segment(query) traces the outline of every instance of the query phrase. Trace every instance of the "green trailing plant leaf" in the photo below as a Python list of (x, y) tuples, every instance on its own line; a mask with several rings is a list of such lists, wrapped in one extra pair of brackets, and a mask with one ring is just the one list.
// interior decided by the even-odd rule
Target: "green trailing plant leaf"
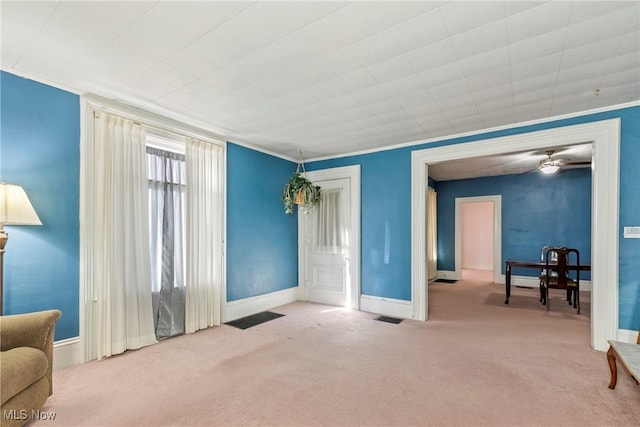
[(318, 204), (321, 198), (320, 187), (314, 184), (308, 179), (297, 172), (295, 172), (284, 187), (283, 192), (282, 199), (285, 209), (285, 213), (289, 215), (293, 213), (295, 204), (296, 195), (301, 192), (303, 203), (299, 205), (303, 212), (303, 213), (307, 214), (314, 206)]

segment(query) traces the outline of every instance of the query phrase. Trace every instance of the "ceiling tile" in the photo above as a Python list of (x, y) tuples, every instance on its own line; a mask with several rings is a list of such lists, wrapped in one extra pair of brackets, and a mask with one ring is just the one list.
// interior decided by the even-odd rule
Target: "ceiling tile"
[[(618, 38), (626, 35), (631, 30), (637, 30), (639, 21), (636, 9), (632, 11), (627, 9), (621, 12), (606, 15), (575, 25), (569, 26), (566, 37), (565, 48), (569, 49), (586, 45), (602, 41), (611, 38)], [(600, 29), (597, 33), (593, 31), (594, 26)]]
[(473, 97), (476, 103), (481, 103), (486, 102), (491, 100), (502, 99), (508, 99), (511, 103), (512, 95), (512, 85), (509, 83), (507, 83), (502, 85), (489, 88), (481, 91), (477, 91), (473, 93)]
[[(365, 107), (371, 114), (376, 116), (381, 115), (385, 115), (402, 109), (402, 107), (398, 104), (392, 100), (386, 99), (383, 100), (366, 104)], [(406, 116), (406, 113), (403, 115)]]
[(420, 105), (429, 104), (434, 102), (430, 92), (426, 89), (422, 89), (411, 92), (408, 92), (402, 95), (393, 97), (395, 101), (404, 108), (409, 108), (414, 107)]
[(153, 4), (145, 2), (129, 2), (121, 4), (116, 8), (109, 2), (82, 2), (74, 3), (61, 1), (55, 13), (47, 23), (40, 34), (41, 42), (47, 41), (55, 44), (57, 49), (74, 50), (91, 58), (114, 42), (119, 34), (143, 17), (151, 8)]
[[(409, 120), (413, 120), (413, 116), (407, 112), (404, 108), (396, 105), (396, 107), (394, 110), (384, 113), (384, 115), (379, 116), (381, 120), (388, 124), (393, 123)], [(371, 109), (369, 105), (368, 109)]]
[(415, 74), (410, 64), (406, 61), (404, 57), (400, 56), (401, 57), (395, 57), (385, 61), (370, 65), (366, 67), (367, 71), (375, 78), (378, 83), (384, 83)]
[(446, 4), (440, 8), (442, 18), (450, 36), (456, 35), (505, 18), (505, 7), (503, 2), (494, 1), (478, 2), (453, 1)]
[(543, 5), (547, 1), (527, 1), (523, 0), (521, 1), (505, 1), (505, 7), (506, 15), (508, 16), (516, 14), (532, 8), (534, 8)]
[(638, 67), (627, 69), (623, 71), (611, 73), (606, 75), (601, 83), (602, 88), (603, 87), (621, 85), (630, 85), (634, 84), (640, 87), (638, 83), (640, 80), (640, 64)]
[(556, 115), (560, 115), (565, 114), (570, 112), (573, 105), (580, 105), (580, 109), (585, 109), (589, 108), (590, 99), (582, 94), (574, 94), (561, 97), (554, 97), (551, 108), (550, 113)]
[(411, 92), (420, 91), (424, 89), (420, 80), (416, 75), (410, 75), (405, 77), (397, 79), (384, 83), (379, 86), (381, 90), (384, 90), (390, 97), (394, 97), (401, 96), (407, 93)]
[(505, 20), (498, 21), (453, 37), (452, 40), (455, 50), (459, 57), (467, 57), (485, 53), (507, 45), (508, 41)]
[(441, 66), (449, 64), (458, 60), (458, 56), (457, 56), (450, 39), (446, 39), (423, 47), (406, 54), (405, 56), (416, 72), (420, 72)]
[(514, 91), (519, 93), (531, 91), (536, 91), (542, 89), (551, 87), (552, 88), (554, 87), (558, 79), (558, 72), (553, 72), (551, 73), (539, 75), (525, 79), (518, 80), (513, 82), (512, 87)]
[(363, 66), (374, 64), (396, 56), (399, 54), (398, 50), (394, 42), (387, 34), (379, 33), (357, 42), (348, 46), (350, 54)]
[(469, 96), (457, 96), (459, 97), (454, 97), (444, 100), (436, 100), (436, 102), (445, 116), (451, 120), (454, 120), (458, 118), (464, 118), (475, 115), (478, 113), (474, 100)]
[(570, 20), (570, 24), (572, 25), (595, 19), (600, 18), (608, 14), (639, 7), (637, 1), (606, 1), (602, 2), (598, 1), (574, 1)]
[(486, 116), (491, 116), (489, 113), (499, 112), (505, 110), (512, 110), (513, 106), (513, 100), (512, 96), (507, 96), (509, 97), (486, 99), (484, 99), (480, 102), (476, 100), (476, 105), (478, 110), (483, 118)]
[(507, 20), (507, 27), (509, 42), (513, 43), (560, 29), (566, 26), (569, 22), (573, 2), (565, 1), (558, 2), (549, 2), (542, 5), (508, 17)]
[[(0, 28), (1, 39), (5, 42), (0, 50), (2, 57), (2, 64), (8, 67), (13, 67), (25, 53), (59, 5), (58, 3), (50, 2), (30, 2), (4, 1), (0, 6), (2, 14), (13, 17), (12, 19), (2, 20), (2, 24)], [(12, 43), (6, 43), (9, 39)]]
[(222, 63), (213, 61), (204, 55), (204, 51), (198, 44), (192, 44), (175, 53), (163, 61), (162, 63), (172, 67), (184, 73), (191, 75), (195, 78), (202, 78), (222, 68)]
[(503, 109), (484, 112), (481, 117), (483, 122), (484, 126), (488, 128), (492, 127), (503, 126), (516, 122), (515, 113), (513, 107), (509, 107)]
[(561, 60), (563, 59), (562, 53), (558, 53), (549, 55), (518, 64), (512, 67), (512, 73), (511, 73), (513, 81), (523, 80), (537, 76), (556, 72), (560, 69)]
[(535, 90), (524, 90), (518, 91), (514, 89), (513, 98), (515, 109), (522, 105), (541, 102), (546, 100), (550, 101), (553, 97), (555, 88), (552, 86)]
[(343, 48), (336, 51), (315, 59), (313, 63), (318, 69), (320, 69), (326, 78), (331, 79), (344, 75), (362, 68), (360, 64), (353, 56), (348, 48)]
[(429, 90), (434, 100), (438, 101), (452, 98), (456, 98), (462, 96), (470, 96), (470, 92), (465, 80), (461, 78), (461, 80), (451, 82), (436, 86), (429, 87)]
[(570, 49), (565, 50), (563, 54), (561, 64), (562, 68), (570, 68), (587, 64), (601, 60), (605, 60), (610, 57), (610, 52), (616, 52), (623, 41), (623, 35), (615, 38), (606, 39), (602, 41), (596, 42)]
[(389, 95), (385, 92), (380, 90), (376, 87), (370, 87), (362, 89), (352, 92), (352, 96), (359, 102), (363, 105), (374, 102), (389, 98)]
[(537, 58), (547, 56), (556, 53), (562, 52), (564, 48), (564, 43), (566, 36), (566, 28), (556, 30), (510, 44), (509, 49), (510, 63), (514, 65), (529, 61), (533, 58)]
[[(447, 31), (441, 18), (441, 14), (439, 10), (435, 9), (406, 21), (389, 31), (389, 35), (399, 53), (404, 53), (419, 49), (432, 43), (438, 42), (447, 37)], [(438, 6), (436, 2), (430, 3), (434, 8)]]
[(143, 51), (137, 51), (130, 46), (121, 42), (114, 42), (87, 65), (85, 70), (96, 75), (103, 82), (109, 82), (116, 85), (124, 84), (132, 78), (147, 70), (152, 68), (160, 62), (157, 58)]
[(510, 65), (509, 51), (507, 47), (504, 47), (466, 58), (463, 58), (460, 62), (461, 68), (466, 76), (471, 76), (501, 69)]
[[(227, 2), (216, 6), (206, 2), (157, 2), (119, 36), (120, 42), (129, 44), (135, 48), (146, 51), (155, 57), (164, 59), (193, 42), (251, 5), (247, 2)], [(186, 21), (190, 25), (183, 25)]]
[(349, 109), (344, 109), (340, 111), (341, 115), (347, 119), (356, 122), (362, 119), (365, 119), (371, 116), (371, 113), (364, 106), (358, 105), (357, 107), (347, 108)]
[(151, 73), (143, 73), (130, 80), (124, 86), (131, 94), (147, 100), (153, 100), (157, 98), (161, 98), (179, 88), (157, 78)]
[(462, 133), (472, 131), (479, 128), (483, 126), (482, 120), (479, 116), (475, 115), (471, 115), (469, 116), (450, 120), (451, 124), (457, 133)]
[(503, 68), (482, 74), (473, 74), (469, 77), (466, 80), (467, 85), (472, 93), (499, 86), (509, 83), (511, 80), (510, 68), (504, 66)]
[(334, 78), (334, 82), (345, 91), (355, 91), (360, 90), (364, 88), (370, 87), (378, 84), (374, 77), (365, 69), (359, 69), (335, 79)]
[(594, 96), (596, 89), (600, 89), (602, 81), (602, 77), (597, 77), (593, 78), (574, 79), (561, 85), (556, 86), (553, 91), (555, 97), (561, 97), (579, 94), (586, 97)]
[(428, 88), (453, 81), (460, 80), (465, 77), (461, 69), (461, 66), (457, 63), (450, 63), (421, 72), (417, 74), (425, 88)]

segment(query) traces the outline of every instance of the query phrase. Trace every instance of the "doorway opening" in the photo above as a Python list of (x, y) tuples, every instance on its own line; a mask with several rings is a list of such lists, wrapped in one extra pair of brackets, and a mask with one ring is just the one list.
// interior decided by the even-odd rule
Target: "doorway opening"
[[(458, 159), (513, 152), (514, 146), (521, 150), (540, 149), (593, 142), (592, 183), (592, 230), (591, 234), (592, 264), (591, 347), (606, 352), (609, 339), (618, 339), (618, 252), (620, 119), (611, 119), (596, 122), (567, 126), (500, 137), (412, 151), (412, 177), (411, 181), (412, 201), (412, 297), (413, 319), (428, 320), (428, 290), (426, 285), (427, 267), (424, 261), (426, 253), (425, 228), (425, 198), (424, 183), (428, 179), (428, 164)], [(502, 276), (500, 283), (505, 283)]]
[(460, 197), (455, 199), (455, 274), (458, 280), (463, 279), (463, 270), (481, 271), (485, 274), (475, 274), (475, 276), (488, 276), (490, 281), (500, 282), (502, 256), (501, 233), (502, 226), (501, 211), (502, 195), (488, 195), (490, 196)]

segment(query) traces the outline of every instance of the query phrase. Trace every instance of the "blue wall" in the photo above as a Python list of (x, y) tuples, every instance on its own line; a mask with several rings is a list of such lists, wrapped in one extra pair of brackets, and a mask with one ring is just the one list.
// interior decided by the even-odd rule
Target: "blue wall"
[[(23, 185), (45, 225), (41, 227), (11, 227), (5, 266), (5, 307), (7, 314), (54, 307), (62, 309), (64, 313), (57, 329), (56, 340), (76, 336), (78, 331), (79, 101), (78, 96), (34, 82), (22, 79), (3, 72), (1, 80), (2, 102), (0, 158), (0, 179)], [(640, 224), (640, 106), (530, 126), (515, 128), (380, 152), (308, 163), (307, 170), (361, 164), (362, 193), (361, 242), (362, 290), (364, 294), (409, 300), (411, 292), (410, 271), (411, 237), (410, 183), (411, 151), (611, 118), (621, 118), (620, 205), (619, 324), (622, 329), (640, 329), (640, 239), (622, 239), (622, 227)], [(297, 285), (297, 223), (295, 217), (284, 215), (280, 197), (283, 186), (296, 164), (228, 143), (227, 162), (227, 251), (228, 301), (253, 296), (291, 287)]]
[(0, 162), (0, 180), (21, 185), (25, 190), (44, 226), (5, 226), (9, 236), (5, 254), (4, 289), (4, 314), (14, 314), (54, 308), (60, 309), (64, 314), (56, 326), (56, 340), (79, 336), (79, 307), (79, 96), (3, 72), (0, 78), (1, 101)]
[(359, 164), (361, 166), (361, 294), (407, 300), (411, 300), (411, 230), (410, 213), (411, 199), (410, 191), (411, 169), (411, 158), (409, 149), (399, 149), (309, 163), (306, 170), (313, 170)]
[(285, 184), (296, 168), (295, 163), (249, 149), (232, 143), (227, 143), (227, 301), (260, 295), (297, 286), (298, 279), (297, 250), (297, 215), (286, 215), (280, 198)]
[[(580, 250), (581, 262), (588, 263), (591, 259), (591, 168), (567, 170), (560, 174), (548, 175), (533, 173), (438, 182), (438, 206), (437, 210), (438, 226), (438, 270), (455, 270), (455, 198), (494, 195), (502, 195), (502, 271), (504, 275), (504, 260), (509, 259), (538, 259), (542, 245), (547, 245), (572, 247)], [(533, 269), (514, 269), (513, 274), (524, 275), (538, 275)], [(581, 278), (588, 280), (590, 276), (582, 272)]]
[[(456, 138), (369, 154), (352, 156), (307, 163), (307, 169), (312, 170), (360, 164), (362, 176), (362, 256), (361, 261), (363, 294), (409, 300), (411, 291), (410, 276), (410, 225), (411, 219), (410, 196), (410, 168), (411, 152), (415, 150), (475, 141), (540, 130), (615, 118), (621, 118), (620, 207), (620, 227), (640, 224), (640, 201), (638, 194), (640, 179), (640, 117), (640, 106), (622, 109), (533, 125), (519, 127)], [(640, 239), (623, 239), (620, 230), (619, 295), (619, 328), (637, 330), (640, 326)], [(387, 265), (380, 269), (380, 254), (384, 252), (384, 239), (380, 239), (381, 233), (388, 225), (390, 230), (392, 255)]]

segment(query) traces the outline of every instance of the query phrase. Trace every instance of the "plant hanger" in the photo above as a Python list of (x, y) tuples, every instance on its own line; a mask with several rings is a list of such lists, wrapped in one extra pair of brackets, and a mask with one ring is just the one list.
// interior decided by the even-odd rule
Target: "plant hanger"
[(302, 150), (300, 150), (298, 163), (295, 171), (285, 186), (283, 190), (282, 200), (284, 204), (286, 214), (292, 214), (296, 204), (304, 214), (308, 214), (314, 206), (318, 204), (321, 198), (320, 187), (313, 184), (306, 176), (306, 172), (302, 158)]

